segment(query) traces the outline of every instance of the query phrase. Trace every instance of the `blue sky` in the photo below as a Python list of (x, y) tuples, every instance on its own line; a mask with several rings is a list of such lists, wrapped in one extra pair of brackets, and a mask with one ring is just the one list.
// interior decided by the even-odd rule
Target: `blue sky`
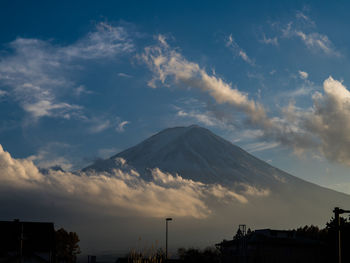
[(350, 194), (350, 180), (348, 176), (350, 161), (350, 96), (347, 88), (350, 84), (349, 66), (348, 3), (344, 1), (335, 3), (314, 1), (197, 1), (73, 1), (2, 1), (0, 12), (0, 143), (14, 158), (28, 158), (41, 167), (59, 165), (68, 170), (83, 168), (97, 158), (106, 158), (137, 143), (164, 128), (198, 124), (211, 130), (275, 166), (302, 178)]

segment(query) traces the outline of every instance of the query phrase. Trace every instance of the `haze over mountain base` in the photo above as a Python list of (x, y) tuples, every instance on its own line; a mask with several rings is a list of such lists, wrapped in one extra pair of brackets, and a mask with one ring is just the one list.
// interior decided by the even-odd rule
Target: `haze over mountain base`
[(162, 247), (164, 243), (165, 227), (165, 218), (170, 216), (175, 219), (169, 224), (171, 247), (202, 246), (213, 245), (225, 238), (231, 238), (239, 224), (245, 224), (252, 229), (261, 228), (290, 229), (309, 224), (322, 226), (332, 217), (332, 210), (335, 206), (346, 207), (350, 202), (350, 196), (307, 182), (284, 172), (256, 158), (233, 144), (198, 126), (168, 128), (141, 143), (108, 159), (99, 161), (83, 170), (72, 173), (59, 170), (39, 170), (30, 159), (15, 159), (0, 147), (0, 203), (2, 219), (11, 220), (15, 218), (32, 221), (53, 221), (56, 225), (78, 233), (81, 239), (81, 246), (84, 253), (96, 253), (102, 251), (112, 251), (125, 252), (134, 248), (157, 246)]

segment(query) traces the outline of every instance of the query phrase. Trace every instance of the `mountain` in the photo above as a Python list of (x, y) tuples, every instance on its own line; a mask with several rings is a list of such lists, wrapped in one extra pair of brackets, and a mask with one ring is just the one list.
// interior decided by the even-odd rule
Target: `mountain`
[[(146, 180), (151, 180), (149, 169), (158, 168), (164, 172), (176, 173), (185, 178), (210, 184), (220, 184), (226, 187), (234, 187), (241, 184), (258, 189), (265, 189), (270, 192), (269, 197), (251, 196), (247, 207), (240, 208), (242, 213), (248, 213), (252, 216), (253, 211), (259, 211), (260, 222), (267, 222), (267, 227), (276, 224), (273, 220), (279, 220), (279, 226), (290, 226), (304, 224), (324, 224), (330, 218), (332, 209), (336, 206), (347, 207), (350, 203), (350, 196), (306, 181), (289, 174), (257, 158), (230, 142), (216, 135), (207, 129), (193, 125), (188, 127), (178, 127), (165, 129), (140, 143), (105, 160), (98, 161), (82, 170), (109, 171), (119, 167), (119, 158), (125, 159), (127, 164), (135, 168)], [(217, 211), (217, 214), (226, 213), (224, 207), (222, 211)], [(250, 218), (250, 222), (257, 222)]]
[(109, 171), (119, 166), (115, 161), (118, 157), (126, 160), (128, 164), (134, 167), (144, 175), (149, 168), (158, 168), (162, 170), (173, 174), (177, 173), (186, 178), (207, 183), (215, 183), (228, 184), (240, 182), (262, 185), (269, 185), (277, 181), (296, 180), (296, 178), (258, 159), (232, 143), (216, 135), (207, 129), (194, 125), (187, 127), (178, 127), (166, 129), (156, 134), (137, 145), (117, 154), (106, 160), (101, 160), (83, 170)]
[(162, 171), (180, 175), (185, 178), (206, 183), (217, 183), (225, 185), (230, 185), (240, 183), (245, 183), (259, 187), (274, 187), (289, 184), (305, 185), (308, 187), (317, 187), (315, 185), (300, 179), (272, 166), (248, 153), (241, 148), (205, 129), (196, 125), (186, 127), (178, 127), (166, 129), (154, 135), (140, 143), (105, 160), (100, 160), (89, 166), (83, 169), (83, 171), (94, 170), (99, 172), (106, 171), (110, 172), (114, 169), (119, 167), (118, 158), (124, 158), (128, 164), (136, 169), (139, 173), (147, 178), (148, 169), (158, 168)]

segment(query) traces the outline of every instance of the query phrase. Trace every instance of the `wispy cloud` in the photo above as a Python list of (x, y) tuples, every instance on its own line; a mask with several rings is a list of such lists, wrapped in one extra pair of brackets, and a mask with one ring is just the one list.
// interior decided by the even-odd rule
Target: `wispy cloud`
[(37, 167), (45, 169), (49, 169), (53, 167), (58, 167), (66, 171), (70, 171), (73, 167), (73, 165), (71, 161), (66, 157), (61, 155), (59, 155), (59, 150), (66, 149), (66, 150), (71, 148), (71, 146), (67, 144), (63, 143), (56, 142), (52, 142), (39, 149), (39, 151), (34, 155), (28, 157), (27, 159), (28, 161), (32, 161)]
[(230, 131), (235, 131), (235, 123), (231, 120), (232, 113), (227, 111), (227, 108), (223, 107), (219, 107), (213, 103), (206, 101), (204, 102), (194, 98), (183, 98), (176, 101), (176, 105), (171, 106), (175, 111), (175, 120), (179, 119), (182, 124), (186, 123), (190, 125), (194, 123), (208, 127), (218, 127), (223, 130)]
[(0, 97), (7, 95), (7, 92), (3, 90), (0, 90)]
[(280, 144), (276, 142), (258, 142), (256, 143), (252, 143), (244, 146), (244, 150), (245, 148), (247, 151), (252, 153), (266, 150), (278, 147)]
[(220, 104), (228, 104), (240, 111), (246, 113), (249, 118), (250, 122), (261, 122), (268, 121), (263, 106), (253, 100), (249, 99), (247, 94), (240, 91), (236, 88), (232, 88), (231, 85), (215, 75), (210, 75), (196, 63), (188, 61), (179, 53), (175, 50), (170, 48), (169, 44), (165, 43), (163, 38), (158, 45), (146, 47), (144, 52), (140, 57), (148, 66), (153, 73), (153, 77), (151, 81), (149, 81), (149, 86), (156, 88), (158, 83), (165, 84), (168, 80), (172, 81), (177, 85), (185, 87), (189, 87), (200, 90), (207, 93), (212, 97)]
[(132, 76), (128, 74), (120, 72), (119, 74), (118, 72), (118, 76), (120, 77), (127, 78), (131, 78)]
[(121, 133), (125, 131), (125, 129), (126, 125), (130, 124), (130, 121), (123, 121), (120, 117), (112, 116), (109, 114), (105, 113), (97, 117), (87, 118), (83, 120), (89, 126), (88, 131), (91, 133), (99, 133), (104, 131), (108, 129), (113, 129), (119, 133)]
[(309, 26), (314, 27), (316, 26), (315, 22), (307, 15), (303, 12), (301, 11), (297, 11), (295, 16), (297, 20), (298, 20), (304, 23)]
[(247, 54), (235, 41), (231, 34), (228, 38), (226, 42), (226, 47), (230, 48), (235, 55), (240, 57), (242, 59), (247, 63), (251, 65), (251, 66), (255, 66), (255, 64), (254, 60), (251, 59)]
[(91, 120), (89, 120), (89, 123), (91, 123), (89, 130), (92, 133), (99, 133), (111, 127), (112, 124), (110, 120), (108, 119), (103, 118), (99, 117), (101, 118), (94, 118)]
[(80, 96), (84, 94), (93, 94), (94, 92), (90, 90), (87, 90), (85, 86), (83, 85), (81, 85), (77, 87), (74, 91), (75, 95), (79, 97)]
[(74, 58), (90, 60), (93, 59), (109, 58), (113, 57), (118, 54), (126, 52), (130, 52), (134, 50), (134, 45), (130, 37), (125, 28), (119, 26), (115, 27), (107, 23), (100, 22), (96, 26), (96, 30), (90, 33), (86, 36), (75, 43), (69, 46), (61, 47), (58, 51), (58, 55), (64, 57), (67, 59), (76, 59)]
[(263, 34), (262, 39), (261, 37), (260, 42), (264, 43), (265, 44), (277, 46), (279, 45), (278, 40), (278, 38), (277, 37), (269, 38), (265, 36), (267, 35)]
[(279, 95), (282, 97), (295, 99), (297, 97), (302, 96), (306, 96), (312, 94), (313, 91), (314, 93), (314, 88), (309, 86), (303, 86), (294, 90), (283, 92)]
[(341, 183), (333, 184), (327, 187), (331, 187), (329, 188), (334, 189), (340, 192), (347, 193), (345, 194), (350, 194), (350, 183), (348, 182), (343, 182)]
[(215, 117), (209, 116), (208, 112), (207, 114), (193, 111), (187, 112), (183, 110), (179, 110), (177, 113), (177, 116), (184, 118), (188, 118), (196, 121), (207, 126), (216, 126), (217, 124), (217, 120)]
[(99, 158), (104, 158), (102, 159), (108, 158), (115, 154), (119, 152), (120, 151), (116, 148), (112, 147), (113, 148), (103, 148), (98, 150), (98, 154)]
[(332, 43), (326, 35), (324, 35), (317, 33), (312, 33), (308, 34), (301, 31), (295, 31), (293, 34), (301, 39), (307, 47), (311, 50), (317, 49), (323, 52), (328, 55), (340, 56), (340, 53), (333, 48), (333, 44)]
[[(316, 27), (315, 22), (311, 20), (308, 16), (301, 12), (297, 12), (296, 17), (297, 21), (293, 21), (289, 22), (286, 26), (281, 29), (283, 39), (284, 38), (299, 38), (311, 52), (320, 52), (330, 56), (338, 57), (341, 56), (340, 52), (336, 50), (333, 44), (327, 35), (319, 33), (314, 31), (314, 27)], [(311, 30), (305, 27), (305, 22), (308, 27), (311, 27)], [(301, 19), (303, 23), (298, 23)]]
[(304, 71), (298, 70), (300, 71), (298, 71), (300, 78), (304, 79), (307, 79), (308, 77), (308, 73)]
[(116, 126), (116, 131), (120, 133), (125, 131), (126, 124), (127, 125), (131, 123), (128, 121), (122, 121), (119, 119), (118, 118), (117, 128)]
[(55, 45), (48, 41), (44, 41), (39, 39), (23, 38), (18, 38), (9, 44), (11, 52), (1, 57), (0, 62), (0, 85), (6, 88), (7, 95), (18, 103), (33, 119), (38, 119), (44, 117), (51, 117), (70, 118), (76, 116), (81, 116), (82, 107), (65, 101), (64, 97), (70, 94), (74, 93), (78, 95), (82, 93), (88, 93), (84, 87), (76, 84), (69, 76), (68, 72), (73, 68), (81, 65), (81, 60), (109, 59), (121, 54), (132, 52), (134, 48), (133, 42), (123, 27), (114, 27), (105, 23), (98, 23), (94, 31), (72, 44), (63, 46)]

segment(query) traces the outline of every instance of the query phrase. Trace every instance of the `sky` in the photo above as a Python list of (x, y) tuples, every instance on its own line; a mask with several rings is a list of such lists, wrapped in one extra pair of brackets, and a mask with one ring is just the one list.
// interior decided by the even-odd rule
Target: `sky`
[(1, 1), (0, 17), (0, 145), (15, 158), (29, 160), (42, 169), (58, 165), (68, 172), (80, 169), (100, 158), (105, 158), (134, 145), (165, 128), (195, 124), (205, 127), (274, 166), (306, 180), (350, 194), (350, 179), (348, 175), (350, 163), (350, 111), (349, 38), (347, 31), (349, 20), (347, 12), (349, 5), (346, 1), (334, 3), (314, 1), (205, 1), (34, 1)]
[[(210, 245), (225, 238), (231, 238), (232, 223), (245, 223), (262, 228), (289, 228), (307, 224), (324, 224), (331, 215), (330, 206), (324, 207), (324, 214), (314, 214), (311, 208), (299, 213), (280, 204), (271, 189), (258, 189), (250, 185), (231, 188), (221, 185), (197, 182), (156, 169), (151, 170), (152, 181), (147, 181), (123, 159), (117, 159), (120, 168), (111, 173), (76, 172), (97, 160), (109, 157), (136, 144), (166, 128), (196, 124), (206, 128), (268, 163), (302, 179), (345, 193), (350, 194), (350, 73), (350, 37), (347, 31), (350, 21), (348, 13), (350, 3), (346, 1), (221, 1), (34, 1), (2, 0), (0, 6), (0, 202), (2, 219), (20, 218), (24, 220), (54, 221), (56, 226), (79, 232), (83, 251), (120, 247), (129, 249), (141, 235), (152, 243), (156, 239), (163, 241), (163, 218), (176, 215), (171, 223), (173, 239), (180, 247), (185, 240), (189, 245), (205, 242)], [(318, 207), (327, 205), (310, 199)], [(302, 203), (295, 194), (296, 203)]]

